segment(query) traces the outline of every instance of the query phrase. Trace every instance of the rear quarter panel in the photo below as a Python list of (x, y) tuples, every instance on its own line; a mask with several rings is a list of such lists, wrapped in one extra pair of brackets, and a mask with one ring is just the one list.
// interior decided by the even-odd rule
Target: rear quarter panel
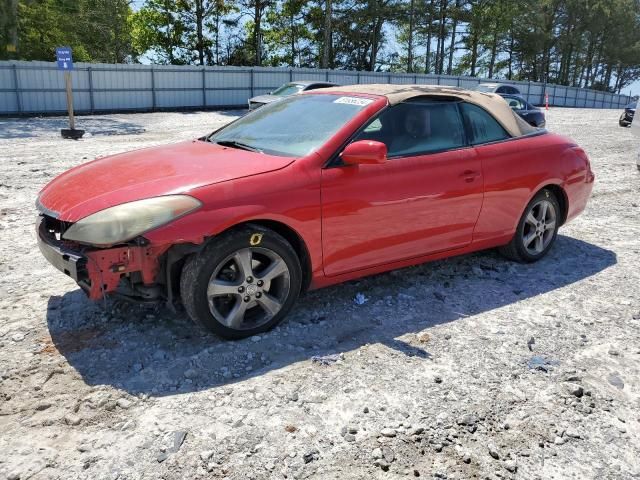
[(592, 188), (593, 180), (588, 162), (577, 153), (577, 145), (570, 139), (550, 133), (544, 133), (503, 142), (476, 147), (482, 162), (485, 194), (482, 209), (474, 233), (474, 242), (484, 242), (491, 241), (497, 245), (508, 242), (514, 233), (520, 218), (527, 204), (540, 189), (548, 185), (557, 185), (565, 191), (568, 204), (568, 219), (573, 218), (584, 209)]

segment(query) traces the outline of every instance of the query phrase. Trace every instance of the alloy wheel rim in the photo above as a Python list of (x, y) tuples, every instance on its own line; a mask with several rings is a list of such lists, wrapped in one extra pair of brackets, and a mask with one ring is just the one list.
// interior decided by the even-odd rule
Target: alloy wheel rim
[(523, 245), (527, 252), (532, 255), (540, 255), (548, 247), (552, 240), (556, 229), (557, 216), (554, 204), (548, 200), (543, 199), (533, 205), (526, 216), (522, 236)]
[(289, 294), (290, 288), (290, 272), (283, 258), (272, 250), (260, 247), (251, 247), (237, 250), (219, 263), (214, 270), (208, 282), (207, 297), (210, 311), (216, 320), (223, 325), (234, 330), (246, 330), (259, 327), (270, 321), (282, 308)]

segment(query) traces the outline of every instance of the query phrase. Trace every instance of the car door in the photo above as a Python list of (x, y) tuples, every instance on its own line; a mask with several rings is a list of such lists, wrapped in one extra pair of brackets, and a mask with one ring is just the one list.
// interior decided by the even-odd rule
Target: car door
[(467, 103), (461, 103), (461, 110), (467, 129), (469, 140), (482, 164), (484, 191), (482, 210), (475, 228), (473, 237), (475, 242), (481, 242), (513, 234), (513, 229), (521, 215), (523, 206), (531, 192), (525, 186), (532, 177), (540, 175), (535, 158), (531, 158), (531, 151), (526, 139), (513, 139), (495, 118), (488, 112), (479, 106)]
[(329, 276), (336, 275), (437, 252), (462, 247), (471, 242), (473, 230), (481, 207), (483, 194), (481, 166), (474, 149), (466, 147), (466, 139), (458, 106), (453, 102), (412, 101), (388, 108), (354, 137), (353, 141), (368, 139), (384, 142), (388, 149), (388, 160), (383, 164), (348, 166), (338, 162), (322, 170), (322, 236), (324, 273)]

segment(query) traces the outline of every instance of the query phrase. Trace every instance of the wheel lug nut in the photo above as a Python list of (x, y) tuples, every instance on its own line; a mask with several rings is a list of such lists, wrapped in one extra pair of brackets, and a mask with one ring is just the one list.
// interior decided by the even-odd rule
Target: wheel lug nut
[(260, 287), (261, 287), (265, 284), (264, 283), (262, 280), (258, 280), (257, 282), (257, 286)]
[(246, 282), (249, 283), (251, 283), (253, 281), (253, 277), (250, 276), (246, 278)]
[(260, 293), (262, 292), (257, 292), (255, 295), (256, 298), (260, 298), (262, 294)]
[(238, 291), (239, 293), (243, 293), (245, 289), (243, 286), (239, 286), (241, 287), (238, 287)]
[(244, 298), (244, 302), (248, 302), (250, 301), (250, 297), (249, 296), (245, 296)]

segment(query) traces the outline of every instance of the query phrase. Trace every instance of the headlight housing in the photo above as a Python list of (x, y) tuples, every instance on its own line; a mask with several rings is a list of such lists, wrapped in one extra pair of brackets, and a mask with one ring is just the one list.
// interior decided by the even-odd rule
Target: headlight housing
[(168, 223), (199, 208), (202, 204), (196, 199), (186, 195), (166, 195), (127, 203), (108, 208), (88, 216), (73, 224), (63, 235), (63, 239), (102, 247), (106, 247), (125, 242)]

